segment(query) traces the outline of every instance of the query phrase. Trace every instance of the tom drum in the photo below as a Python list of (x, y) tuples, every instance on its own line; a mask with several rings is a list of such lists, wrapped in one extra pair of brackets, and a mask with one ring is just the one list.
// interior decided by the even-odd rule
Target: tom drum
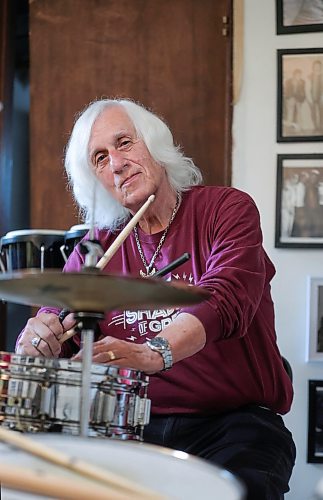
[(78, 224), (80, 225), (75, 225), (70, 228), (65, 234), (64, 240), (64, 244), (61, 248), (62, 255), (66, 263), (69, 256), (77, 244), (79, 243), (89, 230), (90, 226), (86, 224)]
[(63, 268), (64, 262), (60, 250), (61, 245), (64, 243), (65, 231), (53, 230), (19, 230), (9, 232), (1, 238), (0, 244), (1, 252), (1, 258), (5, 268), (9, 272), (16, 270), (34, 268), (42, 270), (45, 268)]
[[(91, 464), (130, 480), (159, 494), (165, 499), (192, 500), (200, 499), (207, 500), (242, 500), (244, 496), (244, 489), (239, 481), (230, 473), (199, 458), (194, 457), (186, 453), (143, 443), (127, 442), (56, 435), (47, 435), (40, 434), (31, 436), (36, 443), (40, 443), (75, 457), (83, 459)], [(45, 474), (58, 474), (65, 478), (76, 478), (72, 473), (30, 455), (25, 452), (13, 449), (1, 442), (0, 447), (0, 469), (1, 462), (14, 467), (27, 467)], [(3, 487), (2, 491), (4, 499), (9, 500), (17, 499), (21, 500), (47, 498), (21, 492), (18, 494)]]

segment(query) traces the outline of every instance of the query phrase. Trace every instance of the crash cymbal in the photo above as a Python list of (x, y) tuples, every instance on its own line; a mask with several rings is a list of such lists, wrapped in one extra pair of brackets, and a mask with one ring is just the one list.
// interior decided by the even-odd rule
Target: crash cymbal
[(73, 273), (65, 273), (55, 270), (47, 270), (43, 272), (36, 270), (26, 270), (0, 274), (0, 297), (6, 301), (33, 306), (42, 306), (64, 308), (74, 311), (93, 312), (104, 312), (109, 310), (153, 308), (164, 306), (171, 307), (198, 303), (206, 299), (210, 295), (207, 291), (197, 287), (186, 285), (182, 283), (171, 284), (159, 279), (148, 279), (104, 274), (98, 270)]

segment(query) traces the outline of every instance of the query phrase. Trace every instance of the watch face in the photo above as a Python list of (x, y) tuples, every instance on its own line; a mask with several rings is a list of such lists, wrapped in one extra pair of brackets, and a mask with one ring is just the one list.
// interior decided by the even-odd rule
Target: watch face
[(159, 347), (163, 347), (163, 348), (167, 347), (167, 343), (168, 344), (166, 340), (160, 337), (155, 337), (150, 341), (154, 346)]
[(167, 370), (171, 368), (173, 364), (172, 355), (170, 348), (169, 343), (167, 339), (162, 337), (156, 337), (152, 339), (147, 341), (148, 346), (153, 350), (154, 350), (159, 352), (163, 358), (164, 365), (164, 369), (162, 370)]

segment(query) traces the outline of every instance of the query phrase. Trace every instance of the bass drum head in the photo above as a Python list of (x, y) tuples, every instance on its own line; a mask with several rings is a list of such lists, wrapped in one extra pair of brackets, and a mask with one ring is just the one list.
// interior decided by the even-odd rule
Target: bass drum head
[[(244, 489), (240, 482), (229, 472), (209, 463), (204, 460), (187, 454), (183, 452), (144, 443), (116, 441), (99, 438), (84, 438), (76, 436), (53, 434), (29, 435), (35, 443), (41, 443), (68, 455), (83, 459), (89, 463), (104, 470), (115, 473), (168, 498), (187, 500), (194, 500), (198, 499), (209, 500), (219, 499), (224, 500), (242, 500), (244, 496)], [(2, 462), (15, 467), (28, 467), (38, 471), (50, 474), (58, 474), (75, 479), (75, 475), (66, 470), (19, 450), (15, 450), (1, 442), (0, 447), (0, 467)], [(6, 489), (3, 484), (2, 489), (3, 498), (10, 500), (45, 499), (45, 496), (38, 496)]]

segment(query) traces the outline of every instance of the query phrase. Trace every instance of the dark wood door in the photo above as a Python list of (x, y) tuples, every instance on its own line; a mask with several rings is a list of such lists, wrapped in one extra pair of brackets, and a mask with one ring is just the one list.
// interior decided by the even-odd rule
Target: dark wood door
[(8, 0), (4, 0), (0, 2), (0, 237), (9, 230), (8, 226), (10, 219), (11, 197), (13, 180), (12, 175), (12, 111), (13, 89), (14, 67), (14, 53), (13, 49), (14, 41), (14, 8), (12, 3)]
[[(12, 190), (14, 180), (12, 174), (12, 105), (13, 83), (14, 66), (13, 57), (14, 24), (13, 20), (14, 10), (12, 3), (8, 0), (2, 0), (0, 3), (0, 237), (4, 235), (9, 229), (11, 201), (10, 197)], [(6, 350), (6, 342), (7, 304), (0, 299), (0, 350)]]
[(231, 19), (232, 7), (230, 0), (54, 0), (33, 0), (30, 4), (30, 79), (31, 101), (30, 121), (31, 137), (31, 227), (66, 229), (77, 222), (77, 213), (67, 189), (63, 168), (63, 151), (76, 113), (90, 101), (97, 98), (118, 96), (129, 97), (141, 102), (166, 119), (174, 134), (175, 139), (202, 170), (207, 184), (230, 184), (231, 116), (231, 34), (224, 30), (224, 21)]

